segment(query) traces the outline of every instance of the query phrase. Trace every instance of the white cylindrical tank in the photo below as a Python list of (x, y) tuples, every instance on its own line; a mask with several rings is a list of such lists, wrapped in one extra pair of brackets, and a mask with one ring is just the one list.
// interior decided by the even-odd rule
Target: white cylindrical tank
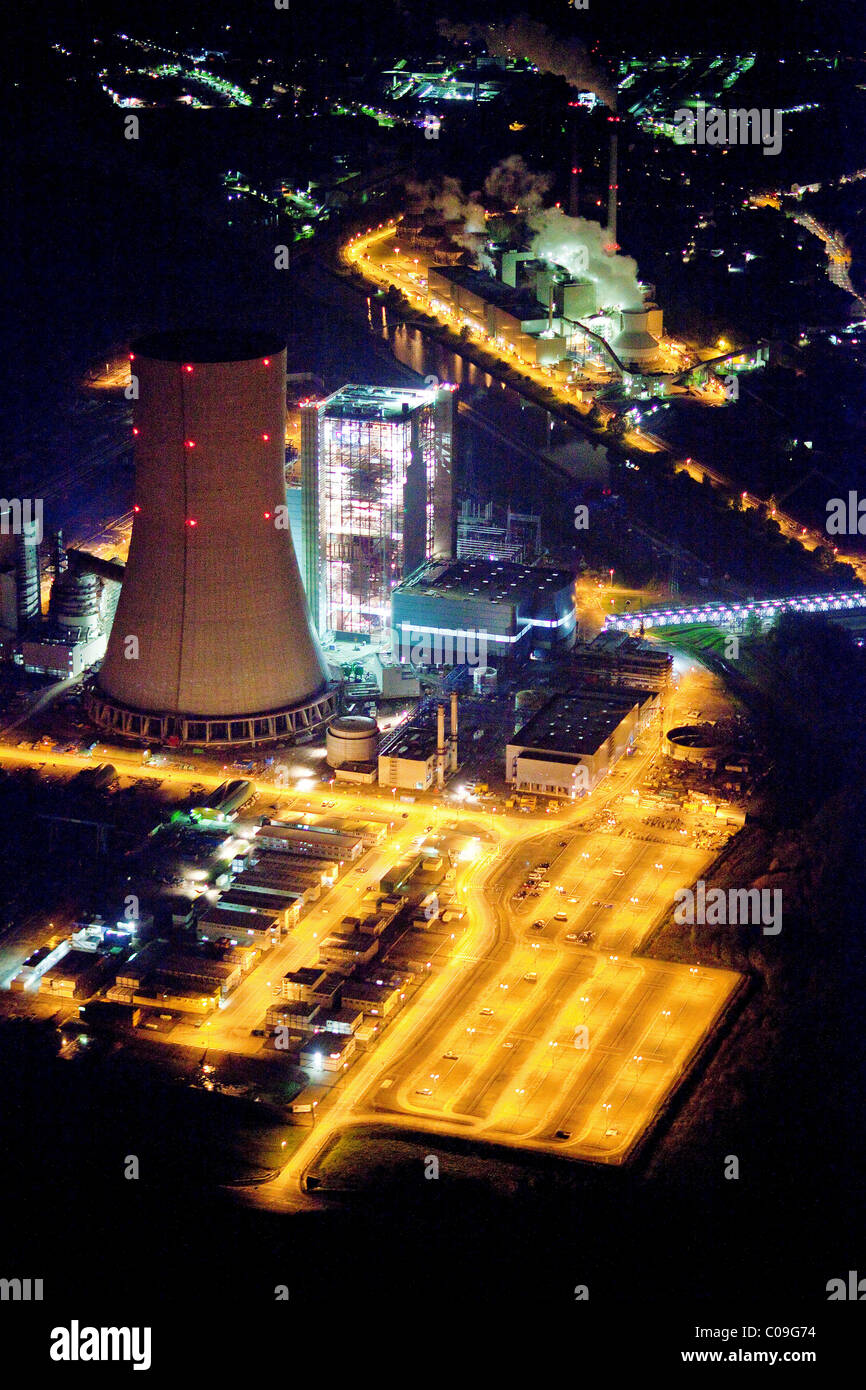
[(374, 762), (377, 756), (379, 731), (377, 721), (373, 718), (362, 716), (344, 716), (333, 720), (327, 728), (327, 741), (326, 760), (329, 766), (336, 769), (348, 762)]

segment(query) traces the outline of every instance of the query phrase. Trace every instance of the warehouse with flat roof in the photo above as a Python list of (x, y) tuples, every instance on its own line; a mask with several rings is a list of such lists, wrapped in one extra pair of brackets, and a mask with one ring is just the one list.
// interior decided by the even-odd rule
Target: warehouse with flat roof
[(660, 708), (660, 696), (656, 691), (597, 687), (553, 696), (510, 740), (506, 749), (506, 779), (516, 790), (571, 800), (592, 792), (622, 754), (630, 748), (638, 736), (657, 715)]

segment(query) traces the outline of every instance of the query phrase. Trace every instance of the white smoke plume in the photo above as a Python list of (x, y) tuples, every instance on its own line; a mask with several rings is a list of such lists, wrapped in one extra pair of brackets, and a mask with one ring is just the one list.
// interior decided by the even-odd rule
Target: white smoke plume
[(477, 264), (489, 271), (495, 271), (493, 263), (484, 250), (487, 235), (485, 210), (476, 193), (466, 194), (457, 178), (446, 176), (438, 183), (407, 181), (405, 187), (409, 196), (420, 210), (435, 210), (448, 222), (463, 222), (462, 231), (452, 232), (453, 240), (470, 252)]
[(563, 77), (574, 89), (592, 91), (612, 111), (616, 111), (616, 94), (607, 77), (590, 56), (584, 45), (577, 39), (554, 36), (544, 25), (523, 14), (504, 24), (454, 24), (440, 20), (437, 27), (441, 35), (457, 43), (482, 41), (492, 57), (522, 57), (543, 71)]
[(529, 169), (520, 155), (514, 154), (504, 159), (491, 170), (484, 182), (484, 191), (488, 196), (497, 198), (508, 206), (516, 206), (525, 211), (533, 211), (542, 208), (553, 183), (552, 175), (535, 173)]
[(533, 213), (529, 220), (529, 225), (534, 234), (529, 249), (536, 258), (561, 266), (578, 278), (588, 278), (598, 285), (598, 303), (602, 307), (639, 308), (643, 302), (643, 295), (638, 284), (638, 266), (632, 257), (607, 253), (607, 231), (598, 223), (582, 218), (570, 217), (558, 208)]

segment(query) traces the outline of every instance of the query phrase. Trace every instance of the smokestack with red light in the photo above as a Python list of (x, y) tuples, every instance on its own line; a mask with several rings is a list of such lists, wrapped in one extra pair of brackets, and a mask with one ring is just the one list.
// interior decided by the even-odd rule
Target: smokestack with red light
[(568, 212), (571, 217), (579, 217), (579, 176), (581, 172), (578, 162), (578, 147), (577, 132), (575, 126), (575, 116), (571, 115), (571, 137), (570, 146), (571, 160), (568, 205)]
[(607, 224), (607, 229), (609, 240), (608, 250), (613, 253), (619, 249), (617, 241), (618, 189), (618, 132), (619, 116), (612, 114), (607, 118), (611, 126), (611, 131), (609, 161), (609, 178)]

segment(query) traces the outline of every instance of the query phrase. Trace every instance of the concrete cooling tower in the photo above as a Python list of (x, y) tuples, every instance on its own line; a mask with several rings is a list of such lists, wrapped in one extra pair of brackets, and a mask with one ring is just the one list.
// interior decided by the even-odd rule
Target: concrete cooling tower
[(285, 345), (268, 334), (159, 333), (133, 343), (130, 367), (139, 387), (134, 417), (136, 471), (133, 525), (129, 556), (106, 656), (89, 698), (90, 715), (99, 726), (140, 741), (237, 747), (293, 737), (327, 724), (337, 703), (311, 621), (288, 525), (285, 484)]

